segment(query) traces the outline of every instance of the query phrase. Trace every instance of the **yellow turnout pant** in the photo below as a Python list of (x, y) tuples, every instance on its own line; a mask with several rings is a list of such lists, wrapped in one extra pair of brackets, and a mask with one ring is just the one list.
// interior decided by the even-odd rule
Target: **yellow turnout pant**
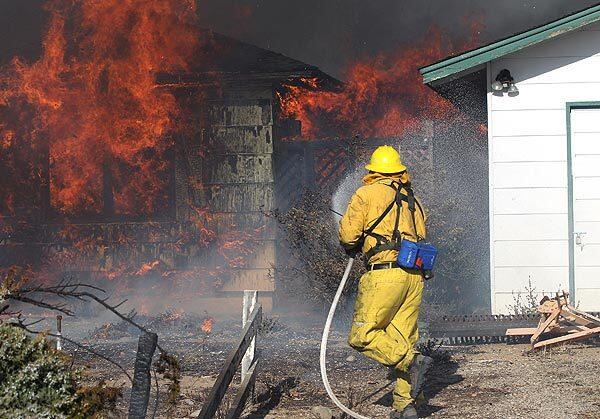
[(356, 350), (384, 365), (394, 367), (397, 375), (397, 382), (393, 393), (394, 409), (401, 411), (414, 400), (409, 396), (411, 389), (408, 370), (415, 353), (414, 346), (418, 339), (417, 322), (423, 289), (423, 280), (421, 274), (408, 272), (400, 268), (368, 271), (360, 279), (353, 320), (348, 342)]

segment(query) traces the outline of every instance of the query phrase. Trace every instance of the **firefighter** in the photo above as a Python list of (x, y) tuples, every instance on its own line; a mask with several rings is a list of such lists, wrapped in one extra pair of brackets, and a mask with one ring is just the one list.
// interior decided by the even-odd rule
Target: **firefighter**
[(418, 418), (414, 403), (421, 391), (425, 373), (432, 360), (416, 352), (414, 346), (418, 339), (417, 322), (424, 284), (422, 272), (417, 269), (402, 268), (396, 262), (400, 243), (405, 239), (415, 242), (425, 239), (425, 215), (421, 205), (414, 197), (406, 167), (402, 163), (399, 153), (391, 146), (381, 146), (374, 151), (366, 168), (369, 172), (363, 179), (364, 186), (360, 187), (352, 197), (346, 212), (340, 221), (339, 238), (342, 245), (349, 255), (354, 256), (358, 253), (363, 252), (368, 271), (360, 279), (351, 329), (348, 340), (349, 345), (360, 352), (382, 364), (393, 368), (397, 379), (393, 395), (393, 411), (390, 418)]

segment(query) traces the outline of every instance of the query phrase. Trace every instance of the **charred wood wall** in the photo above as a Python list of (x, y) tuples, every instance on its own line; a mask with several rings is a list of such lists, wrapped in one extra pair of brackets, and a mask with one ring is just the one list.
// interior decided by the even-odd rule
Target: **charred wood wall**
[(178, 221), (183, 222), (191, 217), (195, 208), (210, 208), (211, 214), (210, 228), (217, 236), (231, 241), (251, 239), (252, 251), (245, 255), (243, 265), (232, 267), (229, 271), (226, 281), (216, 289), (213, 297), (233, 298), (236, 304), (239, 293), (245, 289), (255, 289), (261, 291), (263, 305), (268, 309), (271, 305), (275, 284), (273, 269), (275, 262), (275, 221), (266, 215), (275, 208), (273, 161), (274, 140), (273, 125), (273, 89), (270, 83), (249, 83), (236, 83), (225, 86), (220, 94), (204, 100), (197, 111), (199, 123), (197, 133), (183, 141), (185, 145), (176, 162), (176, 216)]
[[(249, 241), (243, 246), (252, 248), (241, 256), (243, 261), (220, 271), (217, 280), (211, 279), (213, 287), (202, 291), (202, 296), (218, 301), (213, 304), (197, 304), (199, 309), (239, 306), (239, 296), (244, 289), (262, 290), (263, 305), (268, 309), (275, 286), (272, 270), (275, 260), (275, 222), (264, 214), (274, 209), (273, 138), (273, 89), (271, 83), (220, 86), (225, 91), (191, 104), (195, 128), (193, 133), (177, 137), (173, 158), (173, 199), (168, 216), (160, 219), (120, 220), (92, 219), (67, 222), (36, 218), (27, 220), (27, 227), (0, 239), (0, 264), (7, 266), (15, 264), (40, 266), (42, 257), (60, 265), (65, 273), (93, 281), (110, 272), (116, 280), (133, 275), (147, 264), (156, 263), (156, 277), (170, 278), (172, 273), (193, 272), (194, 268), (209, 266), (217, 252), (214, 247), (227, 245), (227, 241)], [(200, 237), (203, 227), (214, 233), (216, 243), (206, 246), (192, 238)], [(211, 212), (204, 225), (199, 224), (195, 216), (198, 209)], [(205, 280), (200, 272), (197, 279), (200, 284)], [(226, 300), (231, 300), (233, 305), (222, 304)]]
[(273, 122), (271, 101), (266, 99), (249, 100), (225, 99), (207, 103), (205, 125), (188, 149), (185, 157), (187, 170), (178, 169), (177, 192), (177, 218), (185, 221), (190, 211), (189, 202), (198, 207), (209, 207), (214, 217), (212, 227), (217, 234), (222, 236), (238, 231), (255, 234), (254, 250), (245, 267), (234, 270), (230, 281), (221, 288), (223, 292), (251, 289), (273, 292), (274, 284), (270, 270), (274, 262), (274, 230), (273, 221), (264, 215), (274, 208), (273, 143), (272, 130)]

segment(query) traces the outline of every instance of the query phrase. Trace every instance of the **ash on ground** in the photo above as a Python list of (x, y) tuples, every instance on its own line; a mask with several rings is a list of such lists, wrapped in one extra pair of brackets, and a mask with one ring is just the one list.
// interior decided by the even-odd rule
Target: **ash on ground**
[[(527, 417), (600, 418), (600, 346), (597, 341), (554, 348), (545, 352), (527, 354), (528, 345), (493, 344), (472, 346), (433, 346), (435, 363), (429, 375), (425, 393), (427, 401), (418, 408), (421, 417), (460, 418), (523, 418)], [(243, 418), (301, 418), (342, 417), (330, 401), (321, 383), (318, 357), (323, 318), (312, 313), (298, 313), (294, 315), (267, 315), (258, 337), (261, 364), (252, 404), (246, 408)], [(178, 357), (181, 367), (181, 391), (174, 404), (169, 406), (166, 393), (161, 389), (156, 417), (184, 418), (197, 415), (229, 352), (235, 345), (243, 330), (238, 319), (216, 320), (206, 316), (169, 312), (158, 316), (137, 319), (159, 335), (159, 342), (165, 349)], [(347, 322), (337, 324), (331, 335), (328, 350), (328, 368), (330, 383), (341, 401), (361, 414), (374, 418), (387, 418), (391, 409), (393, 382), (388, 370), (354, 351), (346, 344)], [(129, 370), (133, 370), (137, 341), (135, 333), (120, 323), (91, 326), (88, 321), (69, 324), (64, 333), (82, 337), (97, 351), (112, 358)], [(122, 387), (124, 395), (114, 417), (126, 417), (129, 394), (129, 382), (117, 368), (78, 350), (75, 357), (90, 367), (89, 382), (104, 380), (109, 384)], [(216, 417), (224, 417), (240, 379), (237, 375)], [(149, 410), (151, 416), (157, 395), (153, 388)], [(69, 352), (76, 350), (67, 346)]]

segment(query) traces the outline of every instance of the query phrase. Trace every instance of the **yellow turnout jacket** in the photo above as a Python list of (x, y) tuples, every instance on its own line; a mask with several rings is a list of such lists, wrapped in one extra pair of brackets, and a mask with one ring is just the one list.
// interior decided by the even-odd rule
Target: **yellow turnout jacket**
[[(360, 187), (352, 197), (345, 214), (340, 221), (339, 236), (340, 242), (344, 247), (349, 249), (354, 248), (362, 242), (362, 252), (365, 254), (375, 246), (377, 242), (376, 238), (369, 236), (364, 236), (364, 232), (376, 221), (395, 198), (396, 192), (390, 186), (393, 181), (404, 184), (409, 182), (408, 172), (404, 172), (401, 176), (394, 177), (377, 173), (370, 173), (363, 178), (364, 186)], [(398, 229), (401, 234), (402, 239), (416, 241), (427, 238), (425, 224), (426, 218), (421, 205), (416, 205), (415, 214), (416, 232), (407, 202), (402, 201), (402, 209)], [(397, 213), (399, 207), (396, 204), (376, 228), (373, 232), (391, 240)], [(372, 256), (368, 262), (369, 264), (396, 261), (398, 251), (395, 250), (385, 250)], [(401, 192), (406, 193), (406, 189), (401, 187)]]

